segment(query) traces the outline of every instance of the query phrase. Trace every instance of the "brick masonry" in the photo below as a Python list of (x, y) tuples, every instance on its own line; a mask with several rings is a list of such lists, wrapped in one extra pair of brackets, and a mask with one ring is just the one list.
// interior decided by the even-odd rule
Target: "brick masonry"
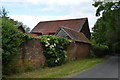
[(32, 66), (36, 68), (37, 68), (44, 64), (46, 59), (45, 58), (42, 52), (43, 52), (43, 50), (42, 46), (40, 42), (40, 39), (27, 39), (29, 40), (25, 40), (27, 41), (21, 46), (18, 54), (16, 58), (17, 65), (15, 66), (22, 67)]
[[(16, 62), (16, 67), (26, 67), (31, 66), (35, 68), (38, 68), (42, 66), (40, 65), (44, 65), (46, 59), (44, 55), (43, 54), (43, 50), (42, 46), (40, 42), (40, 39), (28, 39), (20, 48), (19, 52), (15, 59), (17, 60), (15, 60)], [(90, 44), (77, 42), (72, 42), (69, 46), (68, 44), (67, 51), (67, 56), (68, 56), (66, 60), (69, 59), (84, 58), (89, 56), (90, 48)]]
[(67, 48), (67, 53), (68, 59), (74, 59), (81, 58), (85, 58), (89, 56), (90, 50), (90, 44), (78, 42), (72, 42)]

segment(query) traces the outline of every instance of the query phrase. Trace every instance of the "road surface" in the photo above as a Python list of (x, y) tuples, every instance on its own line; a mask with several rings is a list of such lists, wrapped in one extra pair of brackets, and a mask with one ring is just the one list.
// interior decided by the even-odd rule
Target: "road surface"
[(78, 74), (72, 76), (69, 78), (118, 78), (119, 77), (120, 79), (120, 76), (117, 75), (119, 75), (118, 72), (119, 72), (118, 67), (119, 67), (118, 62), (120, 64), (119, 62), (120, 58), (120, 56), (116, 55), (117, 56), (113, 56), (109, 58), (103, 62), (99, 64), (98, 64), (95, 66), (83, 72), (78, 73)]

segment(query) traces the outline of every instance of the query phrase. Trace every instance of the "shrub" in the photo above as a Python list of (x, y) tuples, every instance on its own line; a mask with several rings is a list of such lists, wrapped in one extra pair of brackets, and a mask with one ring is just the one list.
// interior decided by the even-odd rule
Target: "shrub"
[(120, 53), (120, 45), (119, 47), (120, 43), (120, 42), (116, 42), (115, 44), (112, 44), (112, 49), (113, 53), (118, 53), (116, 54)]
[(105, 45), (92, 45), (92, 46), (91, 50), (93, 55), (97, 57), (102, 57), (108, 54), (109, 52), (109, 50), (107, 46)]
[(95, 58), (96, 56), (92, 49), (90, 51), (90, 56), (91, 58)]
[(3, 70), (2, 69), (3, 75), (6, 74), (10, 74), (12, 71), (12, 66), (14, 65), (12, 61), (14, 57), (15, 57), (18, 52), (18, 47), (22, 44), (23, 40), (24, 34), (17, 29), (14, 25), (16, 24), (16, 22), (6, 17), (2, 17), (2, 60), (3, 64), (2, 62)]
[(65, 58), (66, 56), (67, 58), (65, 49), (68, 44), (69, 44), (70, 40), (68, 40), (62, 37), (59, 37), (52, 35), (48, 36), (42, 36), (41, 38), (41, 42), (43, 45), (44, 50), (43, 53), (45, 55), (46, 59), (46, 65), (49, 67), (57, 66), (63, 64), (65, 62)]

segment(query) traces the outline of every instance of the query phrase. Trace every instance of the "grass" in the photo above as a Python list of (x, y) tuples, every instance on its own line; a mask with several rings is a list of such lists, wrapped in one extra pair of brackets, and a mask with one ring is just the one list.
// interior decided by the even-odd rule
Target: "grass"
[(63, 65), (51, 68), (45, 67), (44, 69), (40, 69), (33, 71), (20, 74), (13, 75), (6, 77), (9, 78), (64, 78), (77, 73), (85, 70), (89, 68), (90, 68), (96, 64), (97, 64), (103, 61), (105, 58), (86, 58), (82, 59), (78, 59), (76, 60), (68, 61), (64, 64)]

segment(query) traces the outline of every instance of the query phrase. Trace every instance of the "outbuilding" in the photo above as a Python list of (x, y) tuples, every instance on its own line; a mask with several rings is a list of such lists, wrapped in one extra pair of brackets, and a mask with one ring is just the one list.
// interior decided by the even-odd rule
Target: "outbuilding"
[(72, 40), (72, 42), (67, 48), (67, 53), (68, 59), (69, 59), (84, 58), (89, 56), (90, 50), (90, 46), (91, 42), (90, 41), (82, 32), (78, 32), (74, 30), (64, 27), (60, 27), (58, 31), (57, 31), (55, 35), (57, 36), (64, 37), (68, 39)]
[(54, 35), (60, 27), (65, 26), (67, 28), (71, 29), (75, 31), (84, 33), (85, 37), (86, 36), (89, 40), (91, 36), (88, 22), (88, 18), (79, 18), (77, 19), (72, 19), (60, 20), (46, 21), (39, 22), (31, 31), (30, 33), (35, 34), (39, 36), (46, 35)]

